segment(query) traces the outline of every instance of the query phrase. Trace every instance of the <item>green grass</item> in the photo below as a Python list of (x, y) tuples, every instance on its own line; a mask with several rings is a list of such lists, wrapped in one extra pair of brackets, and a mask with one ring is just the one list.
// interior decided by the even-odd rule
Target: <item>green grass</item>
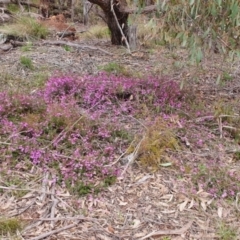
[(20, 62), (23, 67), (28, 69), (33, 70), (34, 68), (32, 61), (30, 58), (25, 56), (21, 56), (20, 58)]
[(122, 65), (115, 62), (111, 62), (102, 66), (99, 66), (99, 69), (109, 73), (113, 73), (119, 75), (123, 75), (127, 76), (131, 75), (127, 68)]
[(12, 234), (11, 235), (16, 233), (18, 231), (16, 230), (20, 230), (22, 229), (22, 225), (20, 220), (16, 218), (0, 218), (0, 234), (4, 235), (8, 234)]
[(220, 223), (220, 225), (218, 227), (217, 234), (220, 240), (237, 240), (237, 234), (236, 229), (232, 227), (227, 225), (224, 223)]
[(66, 45), (62, 47), (65, 49), (63, 50), (70, 52), (72, 51), (72, 48), (70, 46)]
[(18, 5), (14, 4), (7, 4), (7, 8), (10, 12), (15, 13), (16, 13), (20, 10), (19, 9)]
[(15, 23), (5, 25), (2, 27), (0, 27), (1, 32), (6, 34), (15, 36), (18, 38), (20, 38), (30, 40), (45, 39), (47, 36), (49, 32), (47, 28), (48, 27), (46, 27), (36, 20), (32, 18), (28, 17), (18, 17)]
[(86, 33), (82, 34), (81, 33), (81, 38), (91, 39), (95, 37), (96, 38), (98, 39), (109, 38), (110, 34), (110, 32), (107, 26), (99, 25), (95, 25), (91, 27), (90, 28)]
[(34, 72), (33, 79), (33, 80), (31, 84), (32, 86), (30, 87), (39, 88), (43, 87), (46, 82), (46, 81), (49, 76), (49, 75), (46, 69), (41, 69), (41, 70), (35, 73)]
[(23, 58), (21, 61), (19, 58), (19, 65), (24, 68), (28, 69), (33, 70), (28, 76), (28, 78), (20, 78), (20, 76), (13, 73), (9, 72), (8, 73), (6, 69), (2, 69), (2, 72), (0, 72), (0, 86), (1, 90), (5, 91), (9, 91), (13, 92), (18, 91), (24, 91), (30, 92), (34, 90), (35, 92), (36, 88), (42, 88), (50, 74), (48, 69), (45, 67), (34, 68), (34, 65), (31, 63), (32, 61), (29, 57), (30, 61)]
[(21, 49), (24, 53), (25, 52), (31, 51), (33, 46), (31, 42), (29, 43), (25, 44), (27, 45), (21, 47)]

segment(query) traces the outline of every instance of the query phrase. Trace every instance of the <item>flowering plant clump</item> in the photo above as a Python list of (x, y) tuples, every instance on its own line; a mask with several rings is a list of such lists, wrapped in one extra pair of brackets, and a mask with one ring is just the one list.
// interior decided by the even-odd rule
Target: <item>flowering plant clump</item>
[(56, 98), (59, 98), (76, 93), (79, 91), (80, 91), (80, 82), (76, 81), (79, 79), (72, 77), (62, 76), (60, 77), (53, 77), (49, 79), (46, 84), (43, 93), (42, 93), (45, 100), (47, 102)]
[(179, 85), (175, 82), (166, 78), (149, 77), (146, 79), (137, 79), (121, 76), (110, 75), (103, 72), (96, 76), (89, 75), (81, 78), (71, 77), (53, 77), (47, 82), (45, 91), (44, 92), (44, 97), (47, 102), (57, 98), (68, 95), (73, 95), (78, 100), (82, 107), (95, 109), (109, 110), (109, 105), (113, 110), (113, 103), (119, 107), (119, 103), (121, 106), (123, 111), (128, 109), (130, 112), (133, 108), (139, 111), (138, 107), (142, 103), (149, 104), (147, 105), (164, 109), (167, 105), (174, 107), (180, 107), (180, 100), (182, 96)]
[(190, 187), (194, 193), (198, 192), (200, 188), (201, 189), (211, 194), (215, 198), (231, 198), (235, 196), (240, 190), (240, 181), (239, 172), (233, 169), (228, 168), (226, 165), (220, 162), (216, 159), (211, 159), (206, 162), (199, 164), (193, 167), (188, 166), (190, 165), (182, 166), (179, 169), (183, 175), (187, 175), (191, 174)]
[(142, 111), (142, 103), (146, 103), (152, 110), (160, 108), (164, 111), (165, 106), (179, 107), (182, 94), (177, 84), (173, 81), (151, 77), (145, 80), (114, 76), (103, 73), (96, 76), (77, 77), (73, 76), (57, 76), (49, 79), (44, 88), (32, 94), (16, 93), (0, 93), (0, 136), (8, 143), (0, 147), (1, 154), (5, 156), (9, 165), (14, 163), (14, 167), (20, 167), (24, 161), (40, 166), (44, 170), (51, 168), (51, 172), (55, 172), (56, 180), (63, 184), (76, 190), (80, 193), (92, 191), (96, 179), (106, 185), (113, 182), (119, 171), (118, 167), (111, 164), (124, 148), (126, 148), (133, 139), (133, 135), (118, 116), (126, 114), (134, 114)]
[(1, 101), (0, 108), (0, 115), (1, 117), (6, 116), (11, 116), (17, 115), (22, 113), (38, 111), (43, 111), (45, 107), (45, 104), (43, 100), (27, 94), (23, 93), (12, 93), (0, 92), (0, 103)]

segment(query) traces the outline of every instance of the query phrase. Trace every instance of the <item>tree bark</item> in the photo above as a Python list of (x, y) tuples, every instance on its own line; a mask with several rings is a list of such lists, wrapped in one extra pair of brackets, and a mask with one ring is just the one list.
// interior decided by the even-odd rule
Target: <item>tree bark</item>
[(127, 3), (126, 0), (113, 0), (112, 2), (114, 11), (116, 15), (118, 22), (118, 23), (117, 23), (112, 11), (111, 10), (111, 0), (89, 0), (90, 3), (97, 4), (103, 11), (105, 16), (104, 18), (109, 28), (111, 35), (111, 40), (112, 44), (117, 45), (125, 45), (125, 42), (122, 35), (118, 25), (119, 22), (119, 24), (127, 40), (128, 38), (128, 22), (127, 24), (128, 16), (129, 14), (125, 12), (125, 8), (127, 7)]
[[(104, 12), (105, 14), (105, 18), (111, 34), (111, 40), (112, 44), (117, 45), (125, 45), (124, 37), (123, 37), (115, 18), (112, 12), (110, 11)], [(115, 13), (117, 17), (118, 22), (127, 40), (128, 40), (128, 24), (127, 22), (128, 18), (128, 14), (118, 11), (118, 9), (114, 9)]]
[(133, 25), (129, 27), (129, 45), (131, 50), (133, 51), (137, 49), (137, 26), (135, 25)]

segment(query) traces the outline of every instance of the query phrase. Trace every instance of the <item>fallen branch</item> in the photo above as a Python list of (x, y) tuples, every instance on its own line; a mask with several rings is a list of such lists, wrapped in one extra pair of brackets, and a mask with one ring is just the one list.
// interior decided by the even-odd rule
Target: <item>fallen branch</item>
[(11, 187), (0, 186), (0, 190), (1, 189), (12, 191), (25, 191), (34, 192), (43, 193), (47, 195), (53, 195), (61, 197), (70, 197), (70, 195), (68, 196), (65, 194), (53, 193), (48, 191), (44, 191), (36, 189), (23, 188), (19, 188)]
[[(84, 49), (97, 50), (109, 55), (113, 55), (112, 53), (105, 50), (101, 48), (87, 45), (82, 45), (75, 43), (64, 41), (58, 40), (60, 41), (51, 41), (45, 40), (47, 41), (43, 41), (43, 44), (44, 45), (50, 45), (63, 46), (67, 46), (77, 48)], [(29, 43), (24, 42), (16, 41), (11, 40), (10, 43), (11, 43), (13, 47), (24, 46), (28, 44)], [(42, 43), (38, 42), (34, 43), (32, 44), (34, 45), (41, 45)]]
[(75, 36), (75, 32), (71, 31), (65, 31), (63, 32), (57, 32), (56, 34), (59, 38), (60, 36), (60, 39), (67, 37), (74, 37)]
[(101, 48), (87, 45), (82, 45), (75, 43), (63, 41), (44, 41), (43, 44), (49, 45), (66, 46), (78, 48), (83, 49), (88, 48), (86, 49), (94, 50), (98, 50), (105, 53), (105, 54), (112, 55), (113, 55), (113, 54)]
[[(57, 200), (54, 195), (51, 195), (51, 199), (53, 203), (52, 204), (50, 216), (52, 218), (54, 218), (56, 210), (56, 207), (59, 201), (58, 202), (58, 198)], [(51, 228), (54, 228), (55, 222), (55, 220), (52, 220), (50, 224)], [(52, 193), (55, 193), (55, 189), (53, 186), (52, 191)]]
[(11, 45), (14, 47), (20, 47), (25, 46), (30, 43), (27, 42), (23, 42), (19, 41), (10, 40)]
[(237, 210), (240, 212), (239, 201), (240, 191), (238, 194), (237, 192), (235, 204)]
[(69, 225), (55, 230), (45, 233), (42, 234), (36, 237), (29, 239), (32, 240), (40, 240), (45, 238), (54, 234), (57, 234), (58, 233), (74, 227), (80, 223), (82, 221), (79, 221), (75, 223)]
[(6, 8), (0, 7), (0, 11), (3, 15), (4, 13), (7, 14), (11, 15), (11, 12)]
[[(6, 52), (10, 51), (13, 47), (13, 46), (9, 44), (7, 45), (0, 46), (0, 52), (3, 51), (1, 52)], [(0, 142), (0, 144), (8, 145), (12, 145), (10, 143), (4, 142)]]
[(48, 170), (45, 174), (44, 172), (44, 176), (42, 182), (42, 193), (40, 197), (41, 202), (45, 202), (47, 189), (48, 181), (49, 177), (49, 173)]
[(100, 221), (100, 220), (104, 222), (105, 223), (101, 224), (103, 225), (107, 224), (106, 219), (102, 218), (95, 218), (97, 219), (93, 218), (87, 217), (80, 215), (81, 216), (67, 217), (62, 217), (46, 218), (25, 218), (26, 220), (33, 221), (47, 221), (45, 222), (54, 221), (77, 221), (75, 220), (81, 221), (79, 220), (84, 221), (86, 221), (93, 222), (100, 226), (102, 225), (98, 222)]
[(181, 235), (187, 231), (192, 225), (193, 221), (191, 221), (188, 223), (183, 227), (179, 229), (171, 230), (165, 230), (155, 231), (151, 233), (140, 239), (141, 240), (143, 240), (154, 236), (155, 237), (161, 235)]
[(36, 200), (35, 199), (31, 201), (30, 204), (25, 207), (19, 211), (15, 213), (11, 214), (10, 213), (10, 217), (15, 217), (20, 215), (26, 211), (27, 210), (34, 205), (35, 202), (36, 204)]

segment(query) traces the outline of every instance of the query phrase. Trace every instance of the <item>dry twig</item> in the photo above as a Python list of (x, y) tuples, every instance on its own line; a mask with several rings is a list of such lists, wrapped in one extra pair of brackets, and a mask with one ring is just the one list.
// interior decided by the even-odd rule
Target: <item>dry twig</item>
[(67, 226), (65, 226), (61, 228), (59, 228), (55, 230), (45, 233), (42, 234), (36, 237), (29, 239), (32, 240), (40, 240), (45, 238), (54, 234), (56, 234), (69, 229), (74, 227), (80, 223), (82, 221), (78, 221), (78, 222), (71, 224)]
[(48, 195), (52, 195), (54, 194), (56, 196), (62, 196), (66, 197), (66, 194), (54, 193), (46, 191), (39, 190), (37, 189), (21, 188), (10, 187), (0, 186), (0, 189), (3, 189), (13, 191), (27, 191), (34, 192), (43, 193)]
[(143, 240), (151, 237), (155, 237), (161, 235), (180, 235), (186, 232), (192, 225), (193, 221), (191, 221), (188, 223), (183, 227), (179, 229), (171, 230), (165, 230), (155, 231), (147, 235), (140, 239), (141, 240)]
[[(59, 202), (58, 199), (56, 199), (54, 195), (55, 194), (51, 195), (51, 198), (53, 202), (52, 204), (50, 216), (52, 218), (54, 218), (55, 214), (55, 210), (58, 203)], [(54, 228), (55, 221), (53, 220), (52, 219), (50, 226), (52, 227), (50, 228)], [(53, 186), (52, 193), (55, 193), (55, 189)]]
[(137, 157), (138, 156), (138, 152), (142, 142), (144, 140), (145, 136), (144, 136), (138, 144), (134, 150), (135, 151), (127, 156), (128, 160), (128, 162), (121, 175), (121, 177), (124, 175), (130, 165), (133, 164), (133, 163)]
[(40, 197), (40, 199), (43, 203), (44, 202), (46, 197), (47, 185), (46, 187), (49, 175), (49, 172), (48, 172), (46, 173), (45, 173), (43, 178), (42, 185), (42, 193)]
[(240, 212), (239, 201), (240, 191), (238, 194), (237, 192), (235, 204), (237, 210)]
[(86, 45), (82, 45), (75, 43), (64, 41), (44, 41), (43, 44), (55, 45), (60, 46), (58, 45), (62, 46), (66, 46), (78, 48), (83, 49), (88, 48), (86, 49), (94, 50), (98, 50), (108, 55), (113, 55), (113, 54), (99, 47), (97, 47)]

